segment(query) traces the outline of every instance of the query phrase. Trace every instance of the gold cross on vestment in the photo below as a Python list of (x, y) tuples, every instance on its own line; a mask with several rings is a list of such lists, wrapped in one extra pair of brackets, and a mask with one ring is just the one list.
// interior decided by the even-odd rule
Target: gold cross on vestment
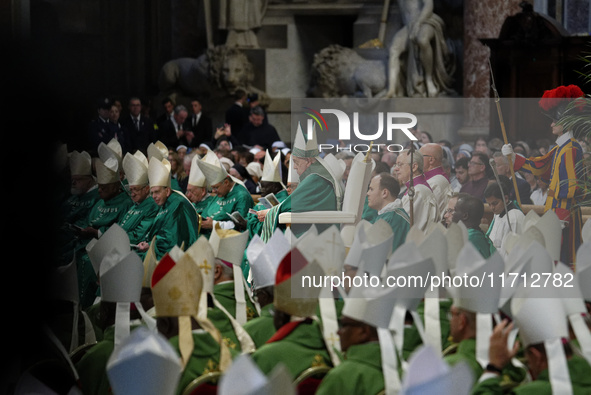
[(199, 268), (204, 271), (207, 276), (209, 274), (209, 270), (212, 269), (211, 265), (208, 264), (207, 260), (204, 260), (203, 264), (199, 265)]

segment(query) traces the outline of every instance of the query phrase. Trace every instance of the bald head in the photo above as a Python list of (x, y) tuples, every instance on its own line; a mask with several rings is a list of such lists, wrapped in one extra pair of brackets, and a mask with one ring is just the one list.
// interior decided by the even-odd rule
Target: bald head
[(419, 151), (423, 157), (424, 163), (423, 167), (425, 172), (441, 166), (443, 157), (443, 150), (442, 146), (436, 143), (429, 143), (422, 146)]

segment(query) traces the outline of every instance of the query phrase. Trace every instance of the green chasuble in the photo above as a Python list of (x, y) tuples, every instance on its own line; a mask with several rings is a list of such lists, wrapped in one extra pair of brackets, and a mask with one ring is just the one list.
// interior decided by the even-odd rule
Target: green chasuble
[[(194, 207), (190, 201), (182, 194), (173, 190), (171, 194), (166, 201), (157, 214), (146, 241), (151, 242), (152, 238), (156, 235), (155, 246), (155, 251), (157, 259), (159, 260), (176, 245), (180, 247), (184, 243), (185, 249), (192, 245), (197, 239), (198, 229), (198, 218)], [(145, 252), (139, 256), (143, 259)]]
[(264, 374), (268, 375), (279, 362), (284, 363), (289, 371), (294, 380), (301, 373), (308, 368), (316, 366), (333, 366), (324, 342), (319, 324), (315, 320), (307, 319), (308, 320), (297, 322), (291, 322), (281, 327), (270, 340), (252, 354), (252, 358)]
[[(87, 226), (98, 229), (101, 234), (107, 231), (110, 226), (121, 221), (133, 204), (133, 202), (126, 192), (122, 192), (108, 201), (99, 200), (91, 210), (88, 216)], [(85, 248), (91, 239), (79, 239), (76, 246), (77, 256), (77, 271), (79, 284), (80, 300), (81, 307), (85, 308), (91, 304), (96, 296), (97, 284), (97, 277), (94, 269), (86, 252)]]
[(204, 199), (199, 202), (193, 204), (198, 214), (202, 215), (203, 211), (205, 211), (211, 202), (215, 200), (215, 196), (213, 195), (207, 194), (204, 198)]
[[(404, 334), (404, 338), (402, 355), (404, 360), (408, 360), (409, 356), (423, 343), (415, 323), (411, 325), (405, 325)], [(450, 323), (447, 317), (452, 304), (452, 300), (440, 299), (439, 302), (439, 311), (441, 334), (441, 340), (442, 350), (445, 350), (451, 343), (449, 338), (450, 336)], [(422, 300), (417, 308), (417, 312), (422, 321), (424, 328), (424, 300)]]
[[(107, 362), (113, 351), (114, 347), (115, 329), (114, 325), (105, 329), (103, 339), (88, 350), (80, 360), (74, 365), (78, 373), (83, 395), (95, 395), (112, 394), (106, 370)], [(139, 326), (131, 325), (131, 331)]]
[(80, 226), (81, 227), (86, 226), (89, 213), (92, 208), (100, 199), (98, 192), (98, 187), (92, 187), (89, 191), (82, 195), (72, 195), (67, 199), (60, 210), (63, 217), (64, 222)]
[(348, 348), (346, 352), (344, 361), (338, 366), (331, 369), (323, 379), (316, 393), (318, 395), (345, 395), (349, 394), (353, 395), (362, 394), (371, 395), (376, 394), (383, 390), (385, 386), (381, 362), (381, 354), (379, 342), (371, 342), (363, 344), (353, 345)]
[(134, 204), (128, 211), (124, 218), (118, 224), (127, 232), (131, 244), (137, 244), (142, 241), (147, 241), (147, 236), (151, 228), (159, 208), (159, 207), (149, 195), (144, 201), (138, 204)]
[(100, 200), (93, 207), (89, 213), (87, 226), (88, 226), (98, 229), (102, 234), (113, 224), (120, 221), (126, 214), (129, 209), (133, 204), (133, 202), (127, 193), (122, 191), (116, 196), (108, 201)]
[(207, 314), (208, 318), (212, 323), (220, 332), (223, 340), (227, 347), (231, 350), (237, 351), (241, 351), (241, 345), (238, 339), (231, 321), (228, 317), (223, 311), (216, 307), (208, 307)]
[[(229, 281), (214, 285), (214, 296), (231, 315), (236, 319), (236, 300), (234, 290), (234, 281)], [(254, 305), (248, 296), (246, 286), (245, 289), (245, 294), (246, 306), (247, 320), (251, 320), (253, 318), (258, 317), (257, 311)]]
[(256, 348), (258, 349), (276, 333), (276, 329), (274, 326), (273, 317), (270, 310), (273, 308), (273, 304), (271, 303), (262, 307), (260, 316), (254, 318), (243, 325), (244, 330), (248, 333), (255, 344)]
[[(200, 376), (207, 373), (219, 371), (220, 353), (220, 346), (211, 335), (202, 329), (197, 329), (192, 332), (194, 343), (194, 349), (181, 375), (176, 393), (180, 395), (191, 381)], [(178, 335), (169, 339), (169, 341), (180, 357), (180, 353), (178, 341)], [(239, 353), (234, 350), (229, 349), (233, 360)]]
[[(262, 231), (263, 226), (263, 222), (259, 221), (257, 215), (252, 213), (248, 213), (246, 218), (247, 222), (247, 228), (249, 231), (249, 241), (255, 234), (260, 236)], [(287, 190), (282, 190), (275, 195), (279, 202), (280, 203), (284, 201), (288, 196)], [(266, 208), (262, 203), (258, 203), (252, 208), (256, 211), (265, 210)]]
[(479, 229), (469, 228), (468, 231), (468, 239), (481, 254), (485, 258), (492, 256), (491, 251), (495, 251), (489, 238)]
[(410, 229), (410, 219), (403, 207), (391, 207), (391, 204), (379, 211), (377, 216), (370, 222), (374, 224), (377, 220), (381, 219), (385, 220), (390, 226), (394, 234), (393, 241), (392, 252), (393, 252), (406, 241), (406, 236)]
[[(235, 183), (231, 190), (223, 197), (217, 197), (216, 195), (209, 205), (203, 210), (201, 214), (203, 218), (211, 218), (216, 221), (229, 221), (230, 219), (228, 215), (236, 211), (240, 213), (245, 220), (247, 218), (248, 210), (254, 206), (254, 201), (248, 190), (243, 186), (237, 183)], [(211, 230), (202, 230), (202, 232), (207, 238), (211, 234)]]
[(455, 353), (448, 355), (444, 357), (444, 361), (445, 361), (452, 366), (461, 361), (465, 362), (471, 369), (473, 373), (474, 380), (477, 380), (483, 372), (483, 368), (476, 359), (476, 339), (465, 339), (460, 342)]
[[(296, 189), (280, 204), (270, 209), (264, 221), (261, 237), (265, 242), (269, 240), (278, 224), (278, 220), (279, 214), (287, 212), (328, 211), (333, 211), (339, 209), (340, 204), (337, 200), (336, 188), (342, 191), (342, 187), (339, 183), (335, 186), (334, 179), (321, 163), (317, 162), (313, 162), (300, 176), (300, 181)], [(308, 224), (294, 224), (290, 227), (293, 233), (297, 238), (306, 231), (311, 226)], [(320, 233), (332, 225), (330, 224), (317, 225), (318, 233)]]
[[(591, 394), (591, 368), (586, 360), (582, 357), (575, 355), (567, 360), (567, 367), (570, 375), (573, 392), (574, 395), (587, 395)], [(551, 385), (549, 379), (549, 370), (544, 370), (539, 375), (536, 380), (522, 384), (514, 388), (508, 393), (518, 395), (553, 395)], [(471, 395), (477, 395), (504, 394), (501, 384), (502, 380), (502, 376), (498, 376), (484, 380), (476, 385), (473, 389)]]

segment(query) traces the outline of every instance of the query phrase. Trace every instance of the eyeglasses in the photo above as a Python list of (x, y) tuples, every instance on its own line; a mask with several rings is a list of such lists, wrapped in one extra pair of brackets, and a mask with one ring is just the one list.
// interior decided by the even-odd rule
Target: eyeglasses
[(445, 214), (451, 214), (455, 213), (455, 209), (451, 208), (449, 208), (445, 210)]
[(399, 168), (403, 166), (404, 165), (409, 165), (409, 163), (404, 163), (398, 164), (400, 163), (395, 163), (393, 167), (395, 168)]
[(478, 162), (469, 161), (468, 164), (469, 165), (484, 165), (484, 163)]

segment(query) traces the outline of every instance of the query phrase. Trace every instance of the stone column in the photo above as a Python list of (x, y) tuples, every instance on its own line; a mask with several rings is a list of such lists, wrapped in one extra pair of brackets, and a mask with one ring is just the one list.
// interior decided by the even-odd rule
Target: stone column
[(479, 136), (488, 137), (490, 116), (497, 116), (495, 112), (491, 115), (489, 106), (490, 88), (491, 83), (489, 65), (490, 49), (479, 41), (480, 38), (497, 38), (503, 23), (508, 16), (520, 12), (519, 3), (523, 0), (497, 0), (493, 1), (471, 0), (464, 0), (464, 57), (463, 66), (464, 70), (463, 89), (463, 95), (465, 99), (464, 114), (464, 126), (458, 131), (459, 139), (471, 143)]

